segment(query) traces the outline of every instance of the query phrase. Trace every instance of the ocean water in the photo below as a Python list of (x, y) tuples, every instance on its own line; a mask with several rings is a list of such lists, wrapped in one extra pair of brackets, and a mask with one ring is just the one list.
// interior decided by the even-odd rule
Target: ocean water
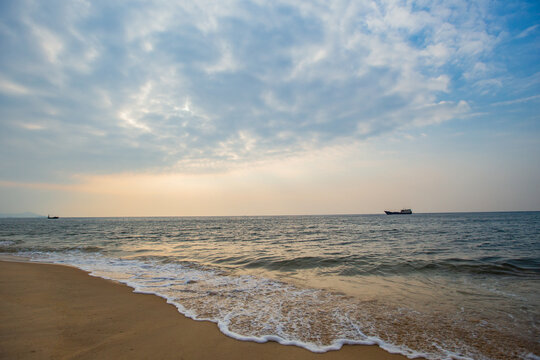
[(89, 271), (92, 275), (115, 280), (133, 287), (136, 292), (152, 293), (165, 298), (188, 317), (216, 322), (222, 332), (235, 338), (261, 342), (271, 340), (304, 347), (316, 353), (338, 349), (344, 344), (377, 344), (388, 351), (436, 359), (539, 359), (540, 352), (540, 212), (417, 214), (403, 216), (369, 215), (327, 216), (121, 218), (0, 219), (0, 253), (25, 256), (35, 261), (68, 264)]

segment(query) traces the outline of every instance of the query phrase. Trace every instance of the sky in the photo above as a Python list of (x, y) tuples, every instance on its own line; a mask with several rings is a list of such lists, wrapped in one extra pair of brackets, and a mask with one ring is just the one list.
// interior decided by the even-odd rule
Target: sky
[(315, 1), (256, 0), (250, 1), (51, 1), (7, 0), (0, 3), (0, 213), (32, 212), (65, 216), (178, 216), (382, 213), (386, 209), (412, 208), (414, 212), (494, 211), (540, 210), (540, 3), (536, 1), (445, 0), (441, 1)]

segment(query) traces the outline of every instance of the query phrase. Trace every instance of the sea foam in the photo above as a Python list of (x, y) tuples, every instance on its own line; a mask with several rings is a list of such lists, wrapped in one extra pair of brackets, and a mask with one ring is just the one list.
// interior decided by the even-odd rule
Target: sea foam
[[(218, 271), (173, 263), (166, 264), (113, 258), (109, 258), (98, 254), (89, 254), (77, 250), (63, 253), (35, 252), (22, 252), (17, 255), (28, 257), (31, 261), (73, 266), (88, 272), (92, 276), (120, 282), (132, 288), (135, 293), (152, 294), (163, 298), (170, 304), (174, 305), (182, 315), (198, 321), (210, 321), (216, 323), (221, 332), (230, 337), (240, 340), (262, 343), (272, 341), (285, 345), (299, 346), (313, 352), (320, 353), (339, 349), (344, 345), (377, 345), (389, 352), (402, 354), (410, 358), (422, 357), (435, 358), (432, 354), (420, 352), (384, 341), (380, 337), (364, 335), (360, 325), (353, 322), (339, 306), (342, 295), (333, 294), (317, 289), (303, 289), (281, 282), (249, 275), (233, 276), (226, 275)], [(314, 319), (321, 324), (331, 319), (338, 331), (334, 334), (317, 330), (313, 323)], [(317, 310), (311, 313), (312, 318), (306, 317), (306, 309), (314, 309), (314, 305)], [(244, 328), (240, 319), (244, 319), (249, 326)], [(288, 307), (288, 311), (283, 312), (283, 307)], [(349, 337), (338, 337), (346, 333)]]

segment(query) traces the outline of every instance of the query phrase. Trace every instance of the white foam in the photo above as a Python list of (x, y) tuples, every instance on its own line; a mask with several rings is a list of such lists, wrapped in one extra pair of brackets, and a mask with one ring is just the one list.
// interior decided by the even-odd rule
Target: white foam
[[(176, 263), (143, 262), (139, 260), (129, 260), (106, 257), (100, 254), (89, 254), (74, 250), (62, 253), (24, 253), (33, 261), (66, 264), (88, 271), (90, 275), (120, 282), (134, 289), (134, 292), (157, 295), (176, 307), (180, 313), (194, 320), (214, 322), (225, 335), (244, 341), (252, 341), (260, 343), (274, 341), (284, 345), (298, 346), (317, 353), (338, 350), (345, 344), (376, 345), (389, 352), (402, 354), (410, 358), (422, 357), (431, 358), (440, 358), (444, 353), (447, 359), (468, 359), (441, 349), (437, 355), (418, 352), (404, 346), (400, 346), (386, 342), (375, 336), (368, 336), (361, 330), (362, 326), (349, 318), (346, 312), (339, 308), (337, 299), (333, 299), (330, 294), (314, 289), (303, 289), (268, 279), (246, 275), (238, 276), (226, 276), (212, 270), (186, 266)], [(321, 308), (328, 307), (327, 316), (330, 320), (336, 322), (346, 336), (332, 339), (330, 344), (316, 340), (322, 336), (310, 327), (305, 310)], [(250, 319), (251, 328), (242, 330), (242, 326), (233, 323), (244, 316)], [(312, 313), (312, 317), (317, 318), (320, 314)], [(282, 306), (290, 309), (283, 312)]]

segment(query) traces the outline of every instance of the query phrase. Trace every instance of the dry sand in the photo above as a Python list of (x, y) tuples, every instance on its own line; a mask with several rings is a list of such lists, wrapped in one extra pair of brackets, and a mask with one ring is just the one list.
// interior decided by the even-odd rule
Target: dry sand
[(403, 356), (390, 354), (376, 346), (344, 346), (341, 350), (318, 354), (293, 346), (286, 346), (273, 342), (261, 344), (236, 340), (222, 334), (214, 323), (195, 321), (185, 317), (163, 299), (153, 295), (136, 294), (127, 286), (99, 278), (89, 276), (86, 272), (66, 266), (17, 262), (0, 261), (0, 359), (300, 359), (407, 359)]

